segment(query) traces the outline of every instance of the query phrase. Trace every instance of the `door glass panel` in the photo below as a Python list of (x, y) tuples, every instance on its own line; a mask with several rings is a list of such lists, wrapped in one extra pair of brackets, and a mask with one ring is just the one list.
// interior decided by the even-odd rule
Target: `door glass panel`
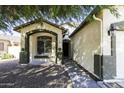
[(52, 43), (51, 45), (52, 41), (52, 38), (48, 36), (41, 36), (37, 38), (37, 53), (40, 54), (50, 53), (52, 48)]

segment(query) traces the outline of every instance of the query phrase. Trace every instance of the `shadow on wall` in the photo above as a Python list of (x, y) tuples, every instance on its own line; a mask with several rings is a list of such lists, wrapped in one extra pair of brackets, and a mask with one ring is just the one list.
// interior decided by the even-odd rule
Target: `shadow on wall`
[(22, 67), (20, 68), (18, 67), (10, 71), (11, 70), (7, 71), (2, 71), (1, 69), (0, 76), (0, 87), (10, 87), (23, 88), (27, 87), (28, 88), (52, 88), (59, 87), (57, 88), (61, 87), (62, 88), (67, 87), (69, 80), (69, 78), (67, 72), (61, 67), (57, 65), (52, 65), (48, 66), (27, 66), (22, 68)]
[[(72, 51), (73, 55), (73, 59), (76, 61), (82, 66), (86, 69), (90, 71), (92, 73), (94, 73), (94, 66), (97, 66), (95, 65), (94, 64), (94, 55), (96, 54), (100, 54), (100, 43), (98, 43), (96, 44), (98, 45), (94, 45), (97, 43), (94, 44), (95, 43), (86, 43), (88, 42), (86, 38), (86, 36), (84, 36), (82, 40), (81, 38), (83, 37), (79, 37), (76, 39), (77, 41), (73, 46), (73, 50), (72, 48), (73, 52)], [(94, 40), (91, 40), (91, 42), (95, 42)]]

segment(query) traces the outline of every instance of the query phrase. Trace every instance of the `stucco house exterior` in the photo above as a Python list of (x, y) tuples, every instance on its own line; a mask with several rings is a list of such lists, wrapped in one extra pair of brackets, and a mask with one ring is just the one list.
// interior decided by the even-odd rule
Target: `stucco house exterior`
[[(77, 63), (83, 67), (92, 74), (102, 80), (119, 80), (124, 79), (124, 37), (124, 6), (114, 6), (119, 10), (117, 10), (120, 16), (118, 18), (112, 14), (111, 13), (108, 9), (105, 9), (100, 12), (96, 11), (96, 9), (93, 10), (84, 20), (80, 25), (80, 26), (76, 28), (72, 34), (70, 35), (71, 43), (71, 58), (77, 62)], [(94, 19), (95, 20), (88, 22), (87, 19), (92, 16)]]
[(8, 46), (10, 45), (10, 41), (5, 39), (0, 39), (0, 55), (1, 55), (8, 52)]
[[(35, 64), (39, 64), (41, 62), (51, 62), (59, 64), (61, 64), (62, 60), (62, 53), (63, 49), (62, 45), (63, 41), (63, 35), (66, 31), (66, 29), (62, 27), (48, 21), (43, 19), (42, 20), (40, 19), (36, 19), (38, 20), (31, 21), (21, 25), (14, 28), (14, 30), (20, 32), (21, 34), (21, 48), (22, 52), (25, 51), (27, 53), (25, 59), (27, 63)], [(23, 57), (23, 54), (22, 55)]]
[[(21, 48), (20, 59), (20, 63), (26, 63), (37, 64), (45, 62), (51, 62), (55, 63), (60, 64), (63, 62), (63, 58), (67, 58), (72, 59), (77, 62), (77, 64), (81, 65), (83, 68), (96, 77), (101, 80), (119, 80), (124, 79), (124, 61), (123, 63), (124, 57), (124, 27), (124, 6), (114, 6), (119, 10), (117, 10), (120, 15), (118, 18), (112, 14), (111, 13), (108, 9), (105, 9), (101, 11), (97, 11), (97, 7), (92, 11), (91, 12), (83, 21), (72, 33), (69, 37), (69, 39), (64, 39), (65, 34), (67, 31), (66, 29), (60, 26), (45, 20), (35, 20), (21, 25), (14, 28), (14, 30), (21, 33)], [(90, 21), (88, 21), (88, 17), (93, 17), (94, 20)]]
[(16, 36), (13, 36), (1, 34), (0, 37), (0, 56), (1, 56), (6, 53), (10, 54), (17, 58), (19, 58), (20, 46), (20, 38)]

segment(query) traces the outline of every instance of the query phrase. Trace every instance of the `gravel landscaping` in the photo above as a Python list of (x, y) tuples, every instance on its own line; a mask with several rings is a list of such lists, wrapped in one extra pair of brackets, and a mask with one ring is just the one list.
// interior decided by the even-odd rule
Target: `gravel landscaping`
[(67, 73), (62, 66), (53, 64), (51, 65), (39, 65), (35, 66), (31, 65), (21, 66), (16, 62), (18, 61), (12, 61), (14, 62), (10, 62), (0, 63), (0, 87), (3, 88), (7, 88), (11, 87), (12, 88), (61, 88), (72, 87), (70, 86), (71, 84), (71, 80), (70, 80), (68, 75)]

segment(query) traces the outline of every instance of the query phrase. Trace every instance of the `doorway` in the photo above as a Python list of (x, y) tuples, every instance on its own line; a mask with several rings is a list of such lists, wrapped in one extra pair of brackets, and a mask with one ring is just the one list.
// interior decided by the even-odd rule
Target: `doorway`
[(63, 41), (63, 57), (65, 58), (69, 58), (69, 41)]

